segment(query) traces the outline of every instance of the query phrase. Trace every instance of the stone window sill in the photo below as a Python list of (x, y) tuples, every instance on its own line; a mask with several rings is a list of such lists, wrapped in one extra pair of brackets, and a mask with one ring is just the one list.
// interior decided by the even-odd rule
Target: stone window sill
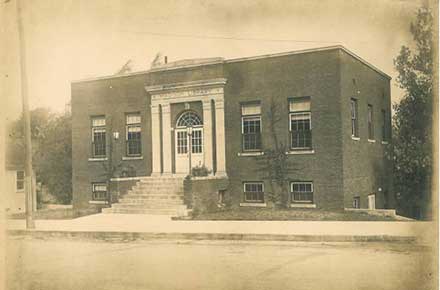
[(243, 202), (245, 203), (240, 203), (240, 206), (243, 207), (265, 207), (267, 206), (266, 203), (259, 203)]
[(106, 157), (102, 157), (98, 158), (89, 158), (88, 161), (106, 161), (109, 159)]
[(290, 206), (292, 208), (316, 208), (316, 204), (304, 203), (291, 203)]
[(313, 154), (316, 152), (313, 150), (309, 150), (305, 149), (307, 150), (292, 150), (285, 153), (287, 155), (296, 155), (309, 154)]
[(142, 160), (143, 158), (143, 156), (124, 156), (123, 155), (122, 160)]
[(91, 200), (90, 199), (89, 204), (108, 204), (108, 201), (101, 201), (95, 200)]
[(358, 141), (360, 140), (360, 137), (351, 136), (352, 141), (353, 140)]
[(243, 157), (250, 156), (259, 156), (264, 155), (264, 152), (260, 151), (256, 151), (258, 152), (240, 152), (236, 155), (241, 156), (245, 156)]
[(377, 140), (369, 139), (368, 138), (368, 142), (371, 143), (375, 143), (376, 141)]

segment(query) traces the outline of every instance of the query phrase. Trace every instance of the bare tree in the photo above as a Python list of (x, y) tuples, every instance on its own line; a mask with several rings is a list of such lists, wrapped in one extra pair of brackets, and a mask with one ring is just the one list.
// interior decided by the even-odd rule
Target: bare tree
[(276, 208), (282, 208), (287, 205), (288, 197), (288, 181), (290, 175), (300, 169), (292, 164), (288, 159), (288, 155), (286, 153), (288, 150), (288, 146), (279, 138), (277, 129), (283, 120), (279, 106), (272, 97), (270, 101), (269, 111), (267, 113), (267, 118), (269, 121), (270, 134), (272, 142), (271, 146), (264, 150), (264, 154), (258, 157), (259, 166), (258, 170), (265, 173), (263, 178), (269, 181), (272, 190), (268, 194), (268, 200), (273, 203)]

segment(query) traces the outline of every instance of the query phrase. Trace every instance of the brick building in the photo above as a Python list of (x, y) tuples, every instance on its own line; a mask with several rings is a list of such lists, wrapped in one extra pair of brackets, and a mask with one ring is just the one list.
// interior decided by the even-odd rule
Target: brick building
[[(187, 207), (183, 197), (183, 178), (189, 174), (191, 168), (198, 167), (198, 171), (209, 170), (208, 176), (193, 179), (214, 184), (219, 180), (226, 180), (222, 188), (208, 187), (210, 199), (226, 201), (233, 207), (252, 206), (258, 207), (273, 206), (269, 197), (272, 189), (262, 162), (265, 152), (277, 144), (284, 147), (288, 165), (294, 169), (288, 171), (288, 180), (282, 190), (286, 206), (328, 209), (358, 208), (394, 208), (392, 186), (392, 167), (385, 154), (390, 149), (391, 123), (390, 77), (342, 46), (334, 46), (285, 53), (226, 60), (219, 58), (180, 61), (164, 64), (147, 71), (72, 82), (73, 196), (74, 207), (109, 207), (106, 212), (173, 212)], [(108, 184), (109, 168), (115, 168), (109, 173), (114, 177)]]

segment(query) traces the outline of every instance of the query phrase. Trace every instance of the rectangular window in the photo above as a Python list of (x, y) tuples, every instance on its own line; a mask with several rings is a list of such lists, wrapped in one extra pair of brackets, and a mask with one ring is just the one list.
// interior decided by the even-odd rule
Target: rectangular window
[(387, 135), (387, 124), (386, 111), (384, 110), (381, 111), (382, 115), (382, 141), (386, 141), (388, 140)]
[(134, 114), (126, 114), (126, 144), (127, 156), (140, 156), (142, 153), (141, 129), (141, 118), (139, 113)]
[(188, 142), (187, 133), (186, 131), (177, 131), (177, 153), (180, 154), (186, 154), (188, 153), (187, 148), (188, 147), (187, 142)]
[(357, 109), (358, 111), (357, 100), (355, 99), (351, 99), (351, 133), (352, 137), (359, 137), (358, 130), (358, 120), (357, 116), (358, 114)]
[(241, 106), (242, 112), (242, 141), (243, 151), (259, 151), (262, 149), (261, 138), (261, 108), (259, 103), (254, 103), (252, 104), (245, 104)]
[(105, 157), (106, 155), (106, 129), (105, 125), (106, 125), (104, 116), (99, 116), (101, 117), (93, 117), (92, 120), (92, 153), (93, 157)]
[(191, 138), (192, 153), (202, 153), (203, 144), (202, 137), (202, 131), (200, 130), (193, 130)]
[(24, 171), (16, 171), (16, 191), (23, 191), (24, 189), (25, 175)]
[(313, 183), (311, 182), (292, 182), (291, 185), (291, 202), (294, 203), (313, 203)]
[(374, 128), (373, 111), (373, 106), (369, 104), (368, 107), (368, 139), (373, 140), (374, 140)]
[(245, 202), (258, 203), (264, 203), (264, 186), (263, 182), (245, 182), (244, 185), (244, 200)]
[(289, 117), (290, 121), (289, 128), (291, 137), (290, 140), (291, 140), (290, 145), (291, 149), (312, 149), (312, 131), (311, 120), (310, 101), (310, 97), (302, 97), (300, 98), (294, 98), (289, 101), (289, 110), (290, 112)]
[(360, 197), (354, 197), (353, 202), (353, 208), (359, 209), (360, 207)]
[(92, 186), (92, 200), (97, 201), (103, 201), (107, 200), (107, 184), (105, 183), (93, 183)]

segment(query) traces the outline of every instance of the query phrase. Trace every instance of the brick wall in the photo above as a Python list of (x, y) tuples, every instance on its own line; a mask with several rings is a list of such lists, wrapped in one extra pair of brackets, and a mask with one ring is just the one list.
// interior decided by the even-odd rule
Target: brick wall
[[(387, 145), (382, 143), (382, 122), (381, 109), (386, 110), (388, 133), (391, 137), (391, 114), (390, 83), (389, 79), (366, 66), (344, 52), (340, 50), (341, 68), (341, 109), (343, 134), (343, 157), (344, 207), (352, 207), (353, 197), (360, 196), (360, 204), (362, 208), (368, 208), (368, 194), (376, 193), (376, 208), (384, 208), (385, 204), (384, 192), (388, 193), (388, 208), (394, 208), (394, 202), (392, 184), (392, 163), (385, 157), (387, 150), (392, 151), (392, 145), (389, 137)], [(359, 140), (352, 140), (351, 135), (351, 116), (350, 101), (351, 97), (357, 99), (358, 107)], [(374, 142), (368, 142), (367, 108), (369, 103), (373, 106)]]
[(209, 212), (213, 212), (219, 210), (218, 204), (219, 200), (219, 191), (228, 189), (228, 178), (211, 178), (207, 177), (205, 178), (201, 178), (185, 179), (185, 184), (184, 188), (185, 192), (184, 199), (186, 205), (193, 210), (193, 214), (197, 214)]
[[(262, 119), (263, 148), (273, 147), (270, 131), (268, 113), (272, 97), (279, 107), (279, 114), (282, 120), (278, 125), (277, 134), (280, 141), (287, 145), (289, 144), (289, 124), (288, 97), (311, 96), (311, 102), (314, 154), (300, 155), (288, 155), (289, 166), (299, 168), (289, 173), (289, 178), (293, 180), (314, 181), (314, 199), (318, 207), (329, 208), (343, 208), (342, 177), (342, 141), (339, 98), (339, 65), (338, 50), (273, 58), (227, 64), (225, 68), (225, 76), (228, 80), (225, 91), (225, 103), (227, 172), (230, 179), (230, 186), (228, 190), (232, 196), (234, 205), (238, 205), (243, 199), (243, 181), (263, 181), (264, 174), (258, 164), (257, 157), (237, 156), (241, 150), (241, 120), (240, 103), (250, 101), (261, 101)], [(265, 180), (265, 190), (270, 191), (269, 181)], [(284, 192), (288, 194), (289, 189), (287, 185)]]
[[(107, 139), (108, 145), (113, 132), (119, 132), (119, 140), (113, 141), (113, 165), (118, 166), (117, 177), (123, 168), (130, 166), (137, 176), (151, 175), (151, 139), (150, 100), (146, 96), (143, 84), (143, 79), (137, 76), (128, 78), (120, 78), (72, 84), (72, 125), (73, 203), (74, 207), (88, 207), (92, 194), (91, 183), (96, 182), (106, 182), (106, 171), (104, 165), (107, 161), (88, 161), (91, 156), (91, 115), (106, 115)], [(122, 156), (126, 156), (125, 129), (125, 113), (140, 112), (142, 121), (142, 160), (123, 160)], [(107, 155), (110, 152), (107, 147)]]
[[(230, 180), (228, 191), (232, 204), (237, 207), (243, 200), (243, 181), (264, 181), (266, 191), (271, 191), (268, 180), (263, 180), (265, 175), (261, 170), (257, 157), (237, 156), (242, 150), (241, 137), (241, 103), (249, 101), (260, 101), (262, 110), (263, 149), (273, 147), (268, 115), (271, 98), (278, 105), (281, 122), (277, 125), (276, 133), (280, 141), (289, 146), (289, 124), (288, 97), (311, 96), (313, 154), (288, 155), (289, 166), (297, 169), (289, 171), (289, 181), (314, 181), (314, 200), (318, 208), (339, 209), (351, 206), (354, 193), (362, 197), (361, 205), (366, 205), (366, 196), (380, 186), (392, 196), (390, 165), (384, 161), (385, 148), (391, 148), (380, 143), (380, 108), (390, 109), (390, 81), (339, 49), (307, 53), (186, 68), (148, 72), (124, 77), (81, 82), (72, 84), (73, 152), (73, 201), (75, 207), (87, 207), (91, 196), (91, 182), (106, 181), (102, 161), (88, 161), (91, 151), (90, 115), (106, 115), (108, 126), (120, 133), (120, 138), (114, 145), (113, 163), (133, 166), (138, 176), (150, 175), (152, 166), (150, 104), (150, 97), (145, 91), (144, 86), (192, 81), (217, 78), (226, 78), (225, 95), (225, 126), (227, 174)], [(125, 115), (129, 112), (140, 112), (142, 117), (142, 134), (143, 160), (121, 160), (125, 153)], [(365, 118), (360, 120), (361, 141), (351, 140), (350, 117), (350, 99), (354, 93), (359, 99), (359, 115)], [(375, 144), (366, 141), (366, 109), (367, 103), (373, 104), (375, 111), (375, 131), (378, 139)], [(184, 108), (183, 104), (171, 105), (172, 128), (179, 114)], [(189, 105), (203, 117), (201, 102), (194, 102)], [(377, 193), (378, 208), (384, 206), (383, 195)], [(108, 139), (112, 135), (109, 127), (107, 133)], [(354, 88), (352, 79), (356, 79), (356, 88)], [(290, 192), (286, 183), (285, 194)]]

